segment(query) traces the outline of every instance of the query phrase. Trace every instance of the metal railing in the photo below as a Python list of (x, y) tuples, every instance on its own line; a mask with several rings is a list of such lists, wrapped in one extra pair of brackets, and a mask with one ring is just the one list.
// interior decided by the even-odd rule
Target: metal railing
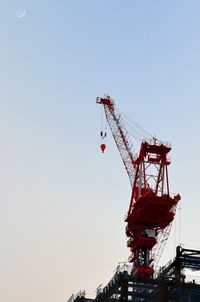
[(171, 142), (156, 140), (158, 139), (155, 138), (151, 139), (144, 139), (143, 142), (146, 142), (151, 145), (155, 145), (159, 146), (163, 145), (170, 148), (172, 147), (172, 143)]

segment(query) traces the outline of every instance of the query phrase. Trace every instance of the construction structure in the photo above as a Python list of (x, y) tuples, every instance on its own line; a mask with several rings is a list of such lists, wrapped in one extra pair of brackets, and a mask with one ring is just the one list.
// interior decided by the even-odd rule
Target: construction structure
[(177, 248), (176, 257), (159, 270), (153, 278), (141, 278), (139, 280), (131, 274), (132, 267), (126, 264), (117, 267), (115, 274), (108, 284), (104, 288), (98, 287), (96, 298), (92, 300), (85, 297), (85, 292), (79, 292), (79, 294), (70, 298), (68, 302), (126, 302), (130, 301), (137, 302), (200, 302), (200, 279), (195, 278), (187, 280), (187, 275), (184, 271), (188, 269), (195, 271), (200, 271), (200, 251), (196, 250), (185, 249), (178, 246)]
[[(169, 235), (177, 205), (181, 198), (179, 194), (171, 194), (168, 173), (168, 167), (171, 163), (168, 155), (171, 149), (171, 144), (157, 140), (153, 135), (150, 139), (141, 140), (140, 150), (138, 154), (134, 153), (129, 135), (122, 117), (118, 112), (114, 102), (108, 95), (104, 97), (96, 99), (96, 103), (102, 105), (104, 109), (106, 119), (120, 154), (131, 184), (131, 196), (129, 208), (125, 219), (126, 227), (127, 245), (130, 249), (129, 263), (118, 267), (115, 274), (109, 283), (103, 288), (98, 288), (95, 301), (100, 302), (130, 301), (141, 302), (177, 302), (181, 301), (188, 302), (200, 301), (200, 286), (194, 279), (192, 282), (187, 280), (184, 270), (189, 269), (197, 271), (200, 270), (200, 251), (184, 249), (179, 246), (177, 249), (176, 257), (165, 266), (158, 271), (157, 266), (161, 255)], [(79, 293), (76, 297), (72, 296), (69, 301), (84, 302), (87, 300), (84, 293)], [(102, 140), (101, 147), (103, 153), (106, 148), (106, 131), (101, 128), (101, 136)]]

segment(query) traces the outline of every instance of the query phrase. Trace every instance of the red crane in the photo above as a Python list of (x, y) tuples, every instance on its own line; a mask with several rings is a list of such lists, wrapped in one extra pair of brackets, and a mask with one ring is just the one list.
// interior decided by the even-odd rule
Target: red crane
[[(154, 273), (154, 269), (159, 260), (166, 241), (168, 237), (172, 222), (174, 218), (176, 207), (180, 199), (180, 195), (173, 196), (170, 194), (168, 174), (168, 167), (170, 163), (168, 155), (172, 146), (168, 143), (159, 141), (154, 138), (150, 140), (142, 140), (139, 154), (135, 155), (132, 150), (130, 139), (121, 116), (117, 111), (114, 101), (108, 96), (101, 98), (97, 97), (96, 103), (103, 105), (106, 118), (116, 144), (119, 151), (130, 181), (132, 192), (129, 208), (125, 220), (126, 224), (126, 234), (128, 238), (127, 245), (130, 248), (131, 254), (128, 260), (133, 263), (133, 267), (132, 274), (137, 277), (152, 277)], [(105, 151), (105, 144), (101, 144), (102, 151)]]

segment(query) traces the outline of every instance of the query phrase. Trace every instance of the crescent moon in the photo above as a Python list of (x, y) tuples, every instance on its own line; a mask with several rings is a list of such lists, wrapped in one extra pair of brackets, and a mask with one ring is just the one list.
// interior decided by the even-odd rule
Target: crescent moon
[(25, 17), (26, 13), (25, 9), (19, 8), (16, 12), (16, 14), (18, 18), (22, 18)]

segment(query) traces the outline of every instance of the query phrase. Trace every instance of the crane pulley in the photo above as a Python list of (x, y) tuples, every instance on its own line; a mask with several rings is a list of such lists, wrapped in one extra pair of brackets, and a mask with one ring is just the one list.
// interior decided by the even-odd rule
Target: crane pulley
[[(133, 263), (133, 276), (137, 276), (153, 277), (155, 264), (159, 259), (154, 258), (153, 251), (156, 247), (161, 250), (161, 244), (163, 239), (165, 242), (168, 237), (170, 226), (174, 218), (176, 207), (180, 199), (180, 195), (171, 196), (169, 187), (168, 168), (170, 161), (168, 155), (171, 149), (171, 145), (166, 142), (162, 142), (154, 138), (150, 140), (143, 140), (141, 144), (139, 155), (134, 154), (131, 141), (127, 130), (121, 116), (117, 111), (114, 101), (108, 96), (101, 98), (97, 97), (96, 103), (103, 105), (106, 118), (115, 142), (119, 151), (130, 181), (131, 187), (131, 198), (129, 208), (125, 220), (126, 224), (126, 234), (128, 238), (127, 246), (130, 248), (131, 254), (128, 260)], [(106, 144), (101, 144), (101, 149), (104, 153)]]

